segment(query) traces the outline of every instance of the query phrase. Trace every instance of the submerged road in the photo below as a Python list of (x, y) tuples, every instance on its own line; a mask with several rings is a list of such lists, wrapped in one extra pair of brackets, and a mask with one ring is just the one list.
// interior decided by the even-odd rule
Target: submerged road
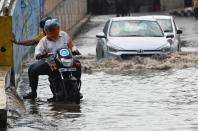
[[(165, 60), (154, 60), (150, 58), (136, 58), (133, 60), (128, 61), (104, 60), (96, 60), (95, 57), (96, 33), (100, 32), (108, 18), (114, 16), (96, 16), (91, 18), (90, 22), (83, 28), (81, 32), (74, 41), (83, 55), (81, 61), (83, 65), (82, 86), (81, 92), (83, 93), (84, 97), (80, 105), (64, 105), (48, 103), (46, 99), (52, 96), (49, 87), (47, 76), (41, 76), (40, 78), (38, 90), (38, 99), (35, 101), (24, 100), (24, 106), (21, 115), (11, 111), (9, 119), (9, 127), (8, 131), (39, 131), (43, 130), (48, 131), (119, 131), (192, 131), (198, 130), (198, 68), (197, 70), (198, 64), (198, 22), (192, 17), (186, 18), (176, 17), (176, 21), (183, 30), (182, 40), (183, 42), (182, 53), (176, 54)], [(21, 96), (26, 93), (29, 89), (27, 71), (27, 67), (32, 62), (27, 62), (26, 67), (22, 75), (17, 92)]]

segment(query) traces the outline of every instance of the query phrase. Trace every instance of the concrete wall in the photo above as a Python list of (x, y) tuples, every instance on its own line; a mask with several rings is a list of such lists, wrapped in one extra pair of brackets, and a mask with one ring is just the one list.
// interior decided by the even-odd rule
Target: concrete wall
[[(78, 24), (81, 19), (87, 14), (87, 0), (63, 0), (62, 2), (57, 5), (56, 6), (53, 10), (53, 11), (48, 10), (49, 14), (45, 13), (46, 15), (51, 16), (58, 19), (60, 21), (62, 30), (67, 31), (69, 32), (74, 26)], [(50, 5), (53, 4), (52, 0), (45, 0), (45, 8), (52, 8)], [(54, 0), (54, 4), (56, 3)]]
[(64, 0), (45, 0), (44, 2), (45, 6), (44, 7), (44, 11), (45, 15), (51, 13), (49, 12), (53, 11), (54, 7), (55, 9), (56, 7), (59, 3), (63, 1)]
[[(16, 0), (13, 6), (13, 9), (11, 13), (13, 21), (12, 27), (13, 32), (15, 35), (17, 40), (25, 40), (34, 38), (39, 31), (39, 27), (38, 23), (40, 19), (41, 13), (41, 0)], [(16, 45), (14, 45), (14, 65), (15, 75), (18, 76), (22, 68), (22, 64), (25, 58), (27, 58), (28, 54), (30, 51), (32, 47), (28, 47)]]
[(161, 0), (161, 9), (164, 10), (174, 9), (179, 8), (183, 8), (184, 6), (184, 0)]

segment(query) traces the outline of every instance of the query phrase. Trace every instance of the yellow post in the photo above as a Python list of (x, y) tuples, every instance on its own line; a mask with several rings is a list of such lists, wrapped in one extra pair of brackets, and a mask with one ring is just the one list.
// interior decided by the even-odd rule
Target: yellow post
[(12, 17), (10, 16), (0, 16), (0, 66), (11, 66), (13, 62), (13, 46), (11, 42), (12, 34)]

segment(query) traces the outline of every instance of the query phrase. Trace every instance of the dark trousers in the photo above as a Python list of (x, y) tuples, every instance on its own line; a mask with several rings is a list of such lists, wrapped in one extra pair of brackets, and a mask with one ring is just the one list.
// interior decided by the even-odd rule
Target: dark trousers
[[(49, 76), (50, 88), (54, 96), (55, 96), (55, 89), (54, 85), (51, 84), (54, 79), (55, 78), (59, 78), (60, 76), (58, 71), (52, 71), (50, 67), (47, 62), (43, 61), (45, 60), (41, 60), (36, 62), (31, 65), (30, 66), (28, 70), (29, 80), (31, 89), (33, 93), (36, 93), (38, 84), (39, 76), (40, 75), (47, 75)], [(76, 70), (78, 71), (72, 74), (75, 76), (79, 81), (81, 77), (81, 67)], [(73, 61), (76, 63), (80, 63), (81, 62), (77, 60)], [(55, 82), (54, 82), (52, 83), (57, 83)]]
[(194, 14), (197, 19), (198, 17), (198, 8), (194, 8)]
[(49, 63), (47, 63), (43, 60), (39, 60), (41, 61), (38, 61), (34, 63), (31, 65), (30, 66), (28, 70), (29, 80), (31, 89), (33, 93), (36, 93), (37, 87), (38, 85), (39, 75), (47, 75), (52, 78), (53, 78), (53, 73), (48, 64)]

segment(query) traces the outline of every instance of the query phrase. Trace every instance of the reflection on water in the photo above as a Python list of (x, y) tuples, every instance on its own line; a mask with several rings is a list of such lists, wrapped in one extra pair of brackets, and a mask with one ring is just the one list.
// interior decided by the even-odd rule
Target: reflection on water
[(54, 103), (50, 105), (51, 109), (51, 111), (64, 111), (73, 113), (76, 112), (80, 112), (78, 113), (82, 112), (80, 110), (80, 105), (76, 104), (72, 104), (58, 103)]
[[(56, 103), (48, 103), (46, 98), (50, 98), (52, 94), (50, 90), (48, 81), (47, 76), (43, 76), (41, 77), (40, 77), (38, 93), (38, 98), (35, 100), (25, 100), (24, 103), (26, 110), (25, 112), (21, 113), (22, 115), (14, 118), (13, 116), (14, 112), (13, 112), (15, 109), (9, 110), (9, 128), (11, 128), (7, 131), (17, 130), (22, 131), (32, 131), (45, 130), (49, 131), (56, 130), (65, 130), (64, 126), (66, 126), (70, 121), (74, 121), (80, 117), (82, 117), (81, 109), (81, 105), (72, 104)], [(27, 74), (27, 70), (23, 70), (25, 71), (22, 75), (18, 90), (19, 96), (21, 96), (26, 93), (29, 88), (29, 87), (27, 79), (28, 79)], [(17, 104), (17, 106), (15, 102), (12, 102), (12, 106), (15, 105), (16, 109), (22, 106), (22, 104)], [(13, 130), (12, 127), (16, 127)]]
[(177, 69), (192, 68), (198, 68), (198, 53), (196, 52), (182, 52), (178, 53), (172, 54), (166, 56), (162, 56), (144, 57), (139, 57), (139, 56), (131, 58), (127, 60), (106, 59), (97, 60), (91, 59), (93, 60), (87, 59), (89, 60), (83, 60), (82, 63), (83, 67), (83, 71), (87, 73), (95, 71), (115, 72), (116, 71), (120, 72), (125, 71), (142, 69), (157, 70)]
[[(194, 68), (190, 68), (186, 69), (172, 69), (164, 71), (154, 70), (142, 70), (118, 72), (110, 72), (106, 73), (102, 72), (94, 72), (91, 74), (83, 74), (82, 79), (82, 92), (84, 97), (80, 105), (76, 105), (59, 103), (49, 103), (45, 100), (51, 96), (50, 88), (44, 84), (48, 83), (47, 76), (41, 77), (41, 80), (39, 84), (38, 97), (37, 101), (25, 101), (26, 109), (26, 113), (20, 118), (17, 121), (13, 126), (21, 130), (53, 130), (66, 131), (64, 130), (75, 131), (121, 131), (119, 130), (130, 131), (132, 130), (137, 131), (190, 131), (198, 129), (198, 125), (196, 124), (198, 121), (198, 88), (197, 90), (198, 82), (198, 71)], [(21, 88), (29, 86), (22, 84)], [(23, 94), (25, 92), (19, 92)]]

